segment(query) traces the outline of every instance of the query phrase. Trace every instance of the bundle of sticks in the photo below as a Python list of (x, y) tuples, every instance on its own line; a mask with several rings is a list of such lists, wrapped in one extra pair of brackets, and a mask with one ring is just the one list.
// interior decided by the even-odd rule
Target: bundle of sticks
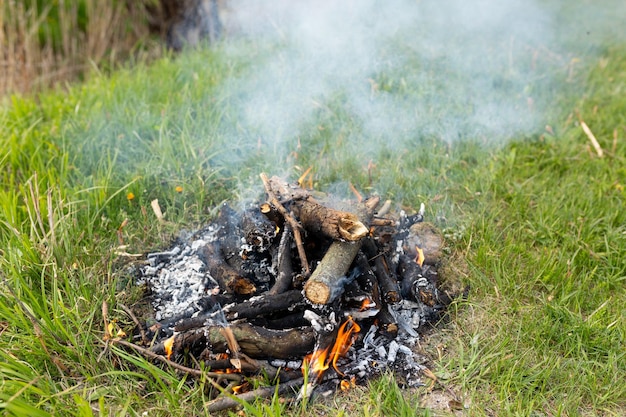
[[(200, 304), (201, 308), (193, 316), (173, 317), (140, 329), (144, 346), (137, 348), (143, 353), (163, 361), (176, 363), (188, 369), (209, 369), (217, 378), (215, 385), (220, 391), (226, 389), (229, 381), (242, 382), (241, 376), (263, 374), (288, 387), (301, 379), (304, 357), (334, 344), (341, 326), (348, 319), (367, 328), (373, 325), (391, 341), (408, 324), (400, 322), (393, 309), (406, 301), (419, 306), (420, 324), (437, 319), (456, 295), (442, 291), (437, 282), (437, 266), (440, 261), (443, 238), (437, 229), (423, 220), (423, 208), (415, 214), (390, 213), (390, 201), (381, 205), (378, 197), (362, 198), (358, 195), (355, 201), (338, 200), (327, 196), (320, 197), (307, 190), (276, 177), (269, 178), (261, 174), (267, 200), (239, 212), (224, 204), (214, 223), (218, 228), (214, 238), (198, 250), (211, 282), (216, 283), (216, 288), (207, 287), (207, 294)], [(223, 409), (233, 399), (217, 399), (211, 410)], [(351, 339), (358, 344), (358, 336)]]

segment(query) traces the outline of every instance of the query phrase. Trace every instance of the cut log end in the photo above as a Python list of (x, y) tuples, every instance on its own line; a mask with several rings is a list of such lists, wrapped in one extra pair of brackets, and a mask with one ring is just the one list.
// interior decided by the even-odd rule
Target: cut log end
[(345, 239), (351, 241), (355, 241), (360, 239), (368, 235), (369, 231), (367, 227), (354, 215), (349, 215), (351, 216), (346, 216), (339, 219), (339, 226), (338, 228), (340, 236)]
[(327, 284), (320, 282), (308, 280), (304, 288), (307, 299), (315, 304), (327, 304), (331, 299), (331, 289)]

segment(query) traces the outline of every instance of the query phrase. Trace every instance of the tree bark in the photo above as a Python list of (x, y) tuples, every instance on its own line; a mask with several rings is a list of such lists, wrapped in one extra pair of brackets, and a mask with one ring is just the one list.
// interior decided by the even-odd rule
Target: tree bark
[(304, 200), (296, 200), (291, 204), (291, 209), (301, 223), (304, 229), (314, 234), (320, 234), (336, 240), (356, 241), (367, 235), (368, 229), (361, 221), (357, 215), (352, 213), (333, 209), (318, 203), (310, 197)]

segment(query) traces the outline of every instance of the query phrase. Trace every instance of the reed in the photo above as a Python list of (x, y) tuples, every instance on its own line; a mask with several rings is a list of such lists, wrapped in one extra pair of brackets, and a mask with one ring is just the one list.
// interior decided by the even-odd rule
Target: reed
[(139, 43), (147, 39), (149, 34), (146, 11), (149, 2), (81, 0), (60, 0), (52, 2), (29, 0), (24, 1), (0, 0), (0, 95), (34, 92), (86, 76), (91, 68), (110, 67), (129, 55)]

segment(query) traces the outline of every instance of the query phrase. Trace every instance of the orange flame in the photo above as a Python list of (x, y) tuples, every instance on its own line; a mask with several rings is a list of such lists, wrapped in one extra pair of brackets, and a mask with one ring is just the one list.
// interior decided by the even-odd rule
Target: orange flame
[(310, 371), (315, 379), (320, 379), (324, 372), (329, 368), (331, 364), (337, 373), (343, 376), (344, 375), (337, 367), (337, 363), (338, 359), (346, 354), (354, 342), (356, 334), (361, 330), (360, 326), (350, 317), (339, 327), (335, 342), (332, 346), (330, 345), (323, 349), (319, 349), (306, 357), (305, 362), (308, 366)]
[(416, 263), (421, 267), (422, 267), (425, 259), (424, 253), (422, 249), (417, 246), (415, 246), (415, 247), (417, 254), (415, 260)]
[(173, 348), (174, 342), (175, 337), (173, 336), (165, 340), (163, 344), (167, 359), (169, 360), (173, 352)]
[(364, 311), (370, 309), (368, 308), (376, 307), (376, 304), (368, 297), (366, 298), (365, 298), (361, 304), (359, 311)]

